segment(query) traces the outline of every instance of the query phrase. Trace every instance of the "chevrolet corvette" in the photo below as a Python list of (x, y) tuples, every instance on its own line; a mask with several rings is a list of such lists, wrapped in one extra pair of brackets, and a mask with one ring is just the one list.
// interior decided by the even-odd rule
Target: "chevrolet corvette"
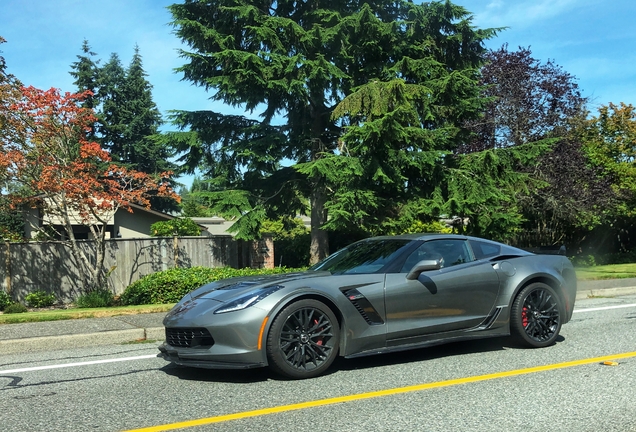
[(520, 344), (533, 348), (545, 347), (555, 343), (562, 326), (571, 319), (576, 295), (576, 276), (571, 262), (563, 255), (537, 254), (496, 242), (468, 236), (437, 234), (410, 234), (370, 238), (349, 245), (303, 272), (278, 275), (235, 278), (209, 283), (187, 294), (166, 316), (164, 321), (166, 340), (159, 348), (161, 357), (176, 364), (195, 367), (225, 369), (269, 367), (278, 374), (291, 379), (311, 378), (324, 373), (338, 355), (348, 358), (430, 346), (453, 341), (512, 335)]

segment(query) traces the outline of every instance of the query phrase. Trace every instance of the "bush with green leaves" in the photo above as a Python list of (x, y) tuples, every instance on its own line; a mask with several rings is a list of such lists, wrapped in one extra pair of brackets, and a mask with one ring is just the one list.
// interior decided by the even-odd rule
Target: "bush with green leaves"
[(13, 303), (13, 301), (11, 297), (8, 293), (3, 290), (0, 290), (0, 311), (4, 310), (5, 308)]
[(228, 267), (218, 268), (193, 267), (191, 268), (177, 268), (151, 274), (144, 277), (134, 282), (126, 288), (120, 298), (123, 305), (158, 304), (176, 303), (189, 292), (201, 286), (211, 282), (232, 277), (278, 274), (305, 270), (280, 267), (272, 269), (236, 269)]
[(26, 304), (30, 307), (39, 308), (52, 306), (55, 303), (56, 299), (54, 295), (42, 290), (38, 290), (29, 294), (25, 297)]
[(201, 228), (191, 219), (187, 217), (183, 217), (181, 218), (177, 218), (165, 221), (156, 222), (151, 225), (151, 235), (156, 237), (177, 236), (199, 236), (201, 232)]
[(75, 303), (78, 308), (92, 308), (109, 307), (114, 305), (115, 301), (113, 293), (107, 289), (99, 289), (79, 296), (76, 300)]
[(275, 220), (267, 220), (263, 222), (261, 229), (261, 234), (267, 234), (271, 235), (274, 241), (274, 254), (276, 261), (276, 265), (294, 267), (299, 267), (308, 265), (310, 256), (309, 252), (310, 248), (310, 230), (304, 224), (300, 218), (285, 217)]
[(13, 303), (5, 307), (4, 312), (6, 314), (23, 313), (28, 312), (28, 311), (27, 307), (20, 303)]

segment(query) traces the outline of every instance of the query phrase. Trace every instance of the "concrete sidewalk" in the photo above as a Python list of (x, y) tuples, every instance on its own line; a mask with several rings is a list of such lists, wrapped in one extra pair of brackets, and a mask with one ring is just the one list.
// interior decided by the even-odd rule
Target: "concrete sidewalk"
[(636, 294), (636, 278), (626, 278), (624, 279), (614, 279), (590, 281), (579, 281), (577, 285), (577, 300), (592, 297), (611, 297), (625, 295)]
[[(151, 313), (103, 318), (95, 318), (16, 324), (6, 324), (0, 325), (0, 354), (28, 353), (47, 350), (94, 346), (123, 343), (139, 340), (165, 340), (165, 335), (162, 321), (166, 313)], [(636, 294), (636, 278), (597, 281), (582, 281), (578, 282), (577, 300), (593, 297), (613, 297), (623, 295)]]
[(93, 318), (0, 325), (0, 354), (24, 353), (57, 349), (94, 346), (123, 343), (141, 340), (165, 340), (165, 334), (162, 322), (166, 312), (156, 313), (129, 315), (101, 318)]

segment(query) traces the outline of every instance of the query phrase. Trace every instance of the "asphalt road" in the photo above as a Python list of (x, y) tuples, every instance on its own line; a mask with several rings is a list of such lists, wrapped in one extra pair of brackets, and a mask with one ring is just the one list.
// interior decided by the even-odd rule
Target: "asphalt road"
[[(285, 381), (277, 379), (264, 370), (238, 371), (211, 371), (175, 367), (155, 357), (157, 344), (128, 344), (0, 356), (0, 431), (113, 431), (155, 427), (148, 430), (229, 431), (536, 431), (636, 431), (636, 295), (616, 298), (579, 299), (573, 320), (562, 328), (562, 339), (555, 346), (533, 350), (514, 347), (506, 338), (460, 343), (396, 354), (338, 361), (329, 375), (306, 381)], [(604, 360), (616, 360), (616, 366), (601, 365)], [(237, 413), (237, 420), (218, 417)], [(196, 425), (186, 429), (181, 421)], [(292, 405), (307, 402), (307, 406)]]

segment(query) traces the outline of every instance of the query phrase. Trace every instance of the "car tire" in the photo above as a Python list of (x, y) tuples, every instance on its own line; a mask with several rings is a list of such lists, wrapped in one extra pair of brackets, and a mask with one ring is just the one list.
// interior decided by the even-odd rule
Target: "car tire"
[(272, 324), (267, 337), (266, 348), (269, 365), (272, 370), (283, 377), (294, 379), (303, 379), (310, 378), (320, 375), (326, 371), (338, 355), (340, 332), (339, 324), (335, 315), (329, 307), (320, 301), (304, 298), (287, 306), (277, 315)]
[(511, 311), (511, 332), (516, 341), (525, 346), (535, 348), (545, 347), (554, 343), (558, 337), (562, 324), (562, 318), (564, 314), (561, 300), (555, 291), (549, 286), (543, 283), (532, 283), (520, 291), (514, 300)]

